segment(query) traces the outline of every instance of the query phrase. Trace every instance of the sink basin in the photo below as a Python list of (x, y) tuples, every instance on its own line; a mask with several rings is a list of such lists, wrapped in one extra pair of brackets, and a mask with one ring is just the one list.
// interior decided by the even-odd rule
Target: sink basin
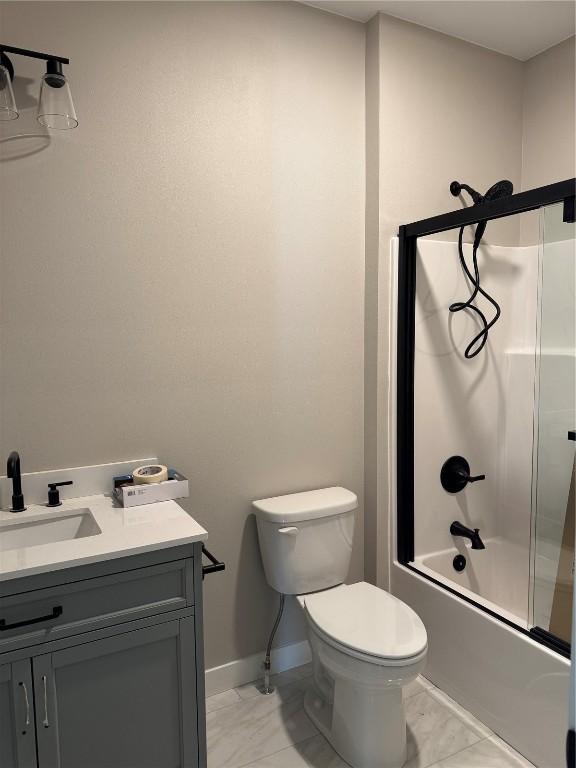
[(101, 530), (89, 509), (81, 508), (54, 515), (46, 512), (46, 517), (32, 521), (12, 522), (0, 524), (0, 552), (79, 539), (100, 534)]

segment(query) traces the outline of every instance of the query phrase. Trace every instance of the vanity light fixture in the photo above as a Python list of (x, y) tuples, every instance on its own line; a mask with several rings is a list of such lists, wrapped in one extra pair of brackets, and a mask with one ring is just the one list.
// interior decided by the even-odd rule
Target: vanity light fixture
[(0, 53), (0, 121), (10, 121), (18, 118), (19, 114), (17, 109), (13, 90), (12, 86), (13, 70), (10, 60), (2, 53)]
[(14, 77), (14, 68), (6, 53), (10, 53), (46, 61), (46, 72), (42, 78), (41, 88), (37, 113), (37, 121), (46, 128), (64, 130), (78, 127), (78, 122), (70, 88), (62, 67), (63, 64), (69, 64), (69, 59), (62, 57), (0, 44), (0, 121), (6, 121), (16, 119), (19, 115), (12, 87), (12, 81)]

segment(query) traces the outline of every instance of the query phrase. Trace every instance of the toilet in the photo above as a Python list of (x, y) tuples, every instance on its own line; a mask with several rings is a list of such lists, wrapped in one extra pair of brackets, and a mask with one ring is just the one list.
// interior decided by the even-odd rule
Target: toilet
[(352, 492), (340, 486), (254, 501), (254, 506), (265, 573), (269, 584), (279, 593), (296, 596), (305, 616), (313, 663), (312, 681), (305, 695), (305, 710), (315, 725), (345, 761), (355, 768), (400, 768), (406, 760), (406, 726), (402, 693), (403, 686), (414, 680), (424, 667), (427, 650), (427, 635), (422, 621), (411, 608), (387, 592), (365, 582), (345, 585), (351, 557), (357, 496)]

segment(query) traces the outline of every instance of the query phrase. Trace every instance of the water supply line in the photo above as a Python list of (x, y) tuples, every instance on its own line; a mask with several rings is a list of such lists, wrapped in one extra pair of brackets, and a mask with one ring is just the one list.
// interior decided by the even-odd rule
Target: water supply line
[(285, 595), (281, 593), (279, 608), (273, 628), (268, 641), (264, 663), (264, 679), (262, 688), (260, 690), (263, 695), (271, 695), (275, 689), (270, 684), (271, 658), (271, 654), (273, 642), (284, 612), (285, 602)]

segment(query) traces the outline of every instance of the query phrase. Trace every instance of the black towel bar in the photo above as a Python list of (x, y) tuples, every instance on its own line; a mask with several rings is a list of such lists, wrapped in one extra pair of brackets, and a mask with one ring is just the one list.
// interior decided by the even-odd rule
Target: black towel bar
[(225, 563), (217, 560), (203, 545), (202, 548), (202, 554), (205, 555), (211, 564), (206, 566), (203, 565), (202, 568), (203, 580), (205, 575), (225, 570)]

